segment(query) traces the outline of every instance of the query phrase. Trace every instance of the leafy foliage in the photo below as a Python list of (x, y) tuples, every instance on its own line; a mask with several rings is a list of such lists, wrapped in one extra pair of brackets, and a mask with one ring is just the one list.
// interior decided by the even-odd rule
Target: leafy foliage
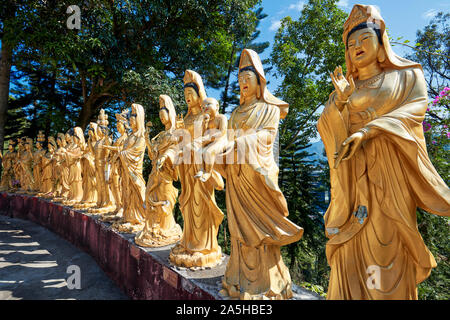
[[(417, 213), (419, 230), (427, 246), (433, 254), (437, 262), (437, 268), (432, 271), (430, 277), (418, 286), (419, 299), (431, 299), (448, 300), (450, 296), (449, 283), (450, 285), (450, 265), (448, 258), (450, 255), (450, 247), (448, 240), (450, 235), (449, 218), (429, 214), (419, 208)], [(450, 87), (445, 87), (434, 99), (430, 104), (423, 124), (427, 146), (427, 150), (431, 161), (440, 175), (448, 185), (450, 181), (450, 173), (448, 159), (448, 153), (450, 148), (449, 115)]]
[[(346, 18), (345, 12), (338, 8), (335, 0), (310, 0), (304, 7), (297, 22), (288, 16), (281, 21), (281, 26), (275, 37), (271, 59), (276, 69), (276, 76), (283, 81), (275, 94), (290, 104), (289, 113), (280, 126), (280, 186), (287, 199), (290, 213), (289, 218), (304, 229), (303, 239), (286, 247), (285, 254), (293, 278), (297, 283), (306, 282), (320, 285), (326, 289), (328, 284), (328, 267), (325, 255), (325, 239), (322, 215), (327, 206), (323, 197), (325, 181), (320, 179), (322, 167), (307, 160), (309, 154), (304, 150), (310, 146), (309, 140), (317, 135), (315, 124), (319, 115), (317, 111), (325, 104), (332, 89), (329, 74), (336, 66), (344, 64), (344, 47), (342, 43), (342, 26)], [(314, 183), (319, 179), (322, 183)]]

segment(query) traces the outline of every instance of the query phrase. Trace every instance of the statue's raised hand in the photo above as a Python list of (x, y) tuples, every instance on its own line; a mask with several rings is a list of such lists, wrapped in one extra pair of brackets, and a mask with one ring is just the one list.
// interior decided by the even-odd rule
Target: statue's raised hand
[(338, 100), (342, 102), (347, 101), (348, 99), (354, 91), (355, 89), (355, 85), (353, 77), (350, 74), (349, 79), (345, 78), (343, 74), (342, 67), (340, 66), (335, 69), (334, 73), (330, 73), (330, 76), (334, 85)]

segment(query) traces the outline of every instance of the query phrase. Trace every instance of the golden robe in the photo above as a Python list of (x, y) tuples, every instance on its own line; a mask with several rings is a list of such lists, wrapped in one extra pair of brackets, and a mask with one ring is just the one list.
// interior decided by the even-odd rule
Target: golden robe
[[(243, 154), (245, 161), (240, 161), (234, 148), (230, 151), (235, 153), (235, 159), (238, 163), (231, 164), (227, 163), (225, 167), (226, 187), (226, 202), (228, 223), (231, 239), (231, 253), (223, 281), (223, 287), (228, 290), (228, 294), (232, 296), (233, 287), (239, 292), (251, 295), (264, 295), (270, 298), (279, 298), (283, 299), (292, 297), (290, 274), (282, 259), (280, 251), (281, 246), (297, 241), (302, 237), (303, 229), (293, 223), (287, 218), (288, 214), (287, 202), (278, 185), (278, 167), (275, 162), (273, 152), (273, 144), (277, 134), (280, 117), (280, 107), (263, 102), (259, 102), (245, 109), (239, 107), (234, 110), (229, 121), (229, 128), (235, 130), (236, 135), (235, 139), (240, 141), (238, 145), (245, 147)], [(257, 135), (247, 133), (250, 130)], [(262, 136), (268, 136), (267, 140)], [(254, 158), (250, 159), (251, 154)]]
[(90, 141), (88, 141), (86, 148), (83, 153), (81, 160), (83, 176), (83, 185), (82, 183), (83, 191), (83, 198), (81, 202), (88, 204), (93, 204), (97, 202), (97, 188), (96, 184), (97, 184), (96, 174), (95, 161), (93, 149), (93, 143)]
[(123, 196), (123, 219), (125, 223), (138, 224), (144, 222), (144, 213), (145, 191), (146, 187), (142, 172), (144, 154), (146, 145), (144, 136), (139, 137), (132, 133), (127, 139), (122, 149), (119, 153), (120, 160), (122, 164), (123, 173), (122, 180), (124, 193)]
[(2, 161), (3, 170), (2, 173), (2, 177), (0, 185), (2, 189), (7, 190), (12, 189), (13, 187), (14, 171), (14, 161), (16, 156), (16, 152), (11, 152), (7, 151), (3, 156)]
[[(222, 256), (222, 252), (217, 240), (217, 236), (220, 224), (223, 219), (223, 213), (217, 205), (215, 198), (215, 189), (222, 190), (224, 185), (222, 177), (213, 169), (211, 177), (205, 183), (194, 177), (197, 172), (198, 163), (196, 163), (195, 156), (191, 153), (190, 163), (183, 163), (178, 166), (179, 178), (181, 183), (182, 189), (179, 199), (179, 204), (183, 219), (183, 232), (182, 237), (178, 245), (172, 249), (170, 259), (175, 265), (190, 267), (213, 266), (219, 263)], [(196, 114), (188, 114), (184, 119), (184, 123), (185, 127), (190, 134), (191, 140), (187, 139), (184, 143), (190, 143), (196, 138), (194, 134), (194, 123), (202, 123), (197, 121), (203, 115), (200, 113)], [(174, 155), (168, 155), (173, 164), (176, 160)]]
[(64, 154), (66, 163), (69, 169), (68, 177), (69, 191), (68, 199), (75, 202), (79, 202), (83, 199), (82, 176), (82, 169), (81, 162), (82, 152), (80, 146), (73, 144), (66, 149), (66, 153)]
[[(329, 289), (327, 299), (417, 299), (416, 285), (425, 280), (436, 265), (434, 258), (425, 245), (417, 227), (416, 208), (420, 207), (434, 214), (448, 216), (450, 212), (450, 191), (433, 166), (428, 157), (422, 125), (427, 106), (427, 92), (423, 72), (419, 67), (398, 70), (386, 70), (382, 78), (364, 88), (356, 89), (342, 112), (338, 111), (332, 94), (318, 122), (318, 129), (324, 143), (330, 167), (331, 201), (325, 216), (326, 233), (330, 239), (326, 246), (327, 259), (331, 267)], [(378, 135), (364, 142), (359, 150), (348, 161), (344, 161), (334, 170), (334, 155), (346, 138), (364, 126), (379, 131)], [(378, 117), (371, 121), (358, 119), (358, 113), (370, 107), (374, 109)], [(372, 278), (374, 268), (379, 270), (378, 276)]]
[[(177, 171), (173, 166), (170, 156), (159, 171), (157, 168), (157, 160), (164, 155), (172, 152), (176, 147), (169, 141), (173, 133), (167, 130), (160, 133), (152, 139), (148, 146), (149, 150), (149, 155), (152, 162), (152, 170), (148, 178), (145, 200), (146, 209), (145, 224), (144, 228), (135, 238), (136, 243), (143, 246), (158, 247), (168, 245), (174, 243), (180, 239), (182, 232), (181, 228), (176, 222), (174, 218), (173, 211), (178, 195), (178, 189), (173, 186), (173, 181), (178, 180)], [(161, 205), (161, 202), (166, 202), (168, 205)]]
[(42, 180), (41, 191), (43, 194), (47, 194), (53, 192), (54, 187), (53, 182), (54, 177), (53, 160), (53, 154), (49, 152), (47, 152), (42, 158)]

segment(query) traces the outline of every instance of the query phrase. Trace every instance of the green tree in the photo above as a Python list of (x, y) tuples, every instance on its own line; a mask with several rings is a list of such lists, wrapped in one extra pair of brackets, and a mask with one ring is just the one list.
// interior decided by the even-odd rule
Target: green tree
[[(257, 42), (261, 31), (257, 29), (261, 20), (267, 17), (267, 14), (263, 13), (263, 8), (261, 7), (256, 9), (254, 13), (256, 19), (252, 25), (250, 25), (246, 32), (236, 32), (230, 51), (229, 58), (227, 61), (227, 68), (226, 75), (212, 86), (216, 88), (223, 88), (221, 95), (221, 101), (222, 103), (220, 112), (225, 113), (229, 111), (229, 107), (239, 105), (239, 93), (240, 91), (237, 79), (239, 64), (240, 54), (244, 48), (251, 49), (260, 54), (264, 52), (269, 46), (269, 42)], [(267, 66), (269, 59), (262, 60), (263, 66)], [(265, 67), (265, 72), (270, 71), (271, 67)], [(231, 81), (234, 76), (235, 80)]]
[[(81, 2), (81, 30), (67, 28), (66, 19), (70, 16), (65, 12), (72, 3), (68, 1), (8, 1), (0, 6), (2, 18), (2, 48), (15, 48), (11, 59), (18, 72), (24, 72), (23, 79), (27, 81), (26, 68), (29, 74), (37, 74), (54, 80), (55, 95), (43, 96), (38, 87), (30, 88), (27, 99), (40, 100), (39, 106), (46, 106), (47, 113), (53, 116), (62, 104), (65, 109), (62, 97), (58, 97), (58, 92), (72, 96), (70, 110), (60, 113), (60, 123), (70, 120), (84, 128), (96, 115), (101, 107), (119, 109), (131, 101), (138, 102), (142, 95), (131, 96), (134, 87), (141, 85), (135, 82), (130, 91), (130, 80), (144, 79), (150, 67), (158, 71), (166, 83), (174, 84), (174, 79), (181, 80), (185, 69), (196, 69), (204, 78), (206, 83), (218, 81), (227, 71), (227, 56), (236, 32), (252, 34), (256, 17), (252, 9), (260, 1), (254, 0), (239, 1), (235, 0), (207, 1), (203, 0), (186, 1), (182, 0), (152, 1), (120, 1), (93, 0)], [(140, 77), (130, 77), (129, 71), (139, 73)], [(11, 4), (19, 14), (12, 14), (9, 9)], [(8, 88), (0, 86), (1, 93), (8, 92)], [(155, 104), (143, 106), (154, 109)], [(230, 18), (233, 22), (233, 29), (229, 25)], [(172, 86), (171, 92), (178, 86)]]
[[(440, 175), (448, 185), (450, 180), (450, 173), (448, 161), (448, 151), (450, 147), (449, 121), (450, 67), (450, 38), (449, 13), (439, 12), (422, 30), (418, 30), (416, 34), (416, 43), (412, 46), (406, 41), (400, 44), (411, 47), (411, 54), (407, 55), (408, 59), (421, 63), (427, 83), (428, 93), (431, 100), (423, 124), (428, 153), (431, 161)], [(429, 277), (418, 286), (419, 299), (431, 299), (448, 300), (450, 296), (449, 288), (450, 284), (450, 264), (448, 260), (450, 253), (450, 248), (448, 241), (450, 234), (449, 221), (447, 217), (436, 216), (428, 213), (421, 209), (417, 209), (418, 228), (425, 242), (437, 261), (437, 268), (433, 269)]]
[[(342, 27), (348, 15), (336, 6), (337, 0), (310, 0), (304, 7), (298, 20), (287, 17), (283, 19), (275, 38), (271, 60), (276, 70), (275, 76), (282, 80), (275, 94), (290, 104), (289, 114), (280, 124), (280, 185), (287, 198), (291, 219), (305, 229), (303, 238), (297, 243), (291, 244), (287, 249), (287, 254), (291, 267), (291, 273), (295, 274), (294, 278), (298, 281), (315, 282), (327, 288), (328, 267), (325, 256), (325, 240), (323, 223), (319, 214), (320, 208), (317, 193), (320, 187), (313, 183), (318, 178), (311, 175), (320, 167), (317, 163), (308, 162), (308, 153), (304, 151), (310, 144), (309, 140), (317, 135), (315, 126), (320, 108), (324, 105), (333, 89), (328, 75), (337, 65), (344, 65), (344, 46), (342, 42)], [(298, 260), (294, 263), (294, 255)]]

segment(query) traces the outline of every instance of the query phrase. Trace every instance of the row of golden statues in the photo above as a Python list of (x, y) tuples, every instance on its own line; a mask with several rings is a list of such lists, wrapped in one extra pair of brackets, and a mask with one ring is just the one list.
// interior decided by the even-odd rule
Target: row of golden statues
[[(188, 110), (184, 117), (178, 116), (170, 97), (161, 94), (159, 116), (165, 130), (150, 138), (152, 123), (145, 124), (144, 108), (137, 103), (116, 116), (118, 137), (114, 142), (110, 137), (107, 114), (101, 109), (97, 122), (89, 123), (87, 141), (81, 128), (77, 127), (48, 140), (48, 150), (43, 150), (44, 134), (39, 133), (34, 152), (32, 138), (20, 138), (16, 146), (10, 141), (9, 150), (3, 157), (2, 189), (14, 190), (16, 180), (20, 182), (21, 189), (96, 214), (118, 231), (136, 233), (135, 241), (140, 246), (157, 247), (177, 243), (170, 251), (170, 263), (184, 268), (213, 267), (222, 261), (222, 253), (216, 236), (224, 215), (215, 200), (215, 190), (226, 189), (226, 206), (231, 245), (231, 253), (222, 282), (222, 296), (244, 299), (284, 299), (293, 297), (290, 274), (281, 257), (280, 247), (301, 239), (304, 230), (288, 219), (287, 202), (278, 186), (278, 169), (273, 154), (273, 145), (277, 136), (279, 122), (287, 116), (289, 105), (268, 92), (262, 62), (256, 52), (244, 48), (239, 65), (240, 104), (232, 113), (229, 120), (219, 112), (218, 100), (207, 97), (200, 74), (187, 69), (184, 78), (184, 92)], [(382, 18), (374, 6), (355, 5), (344, 26), (344, 34), (347, 74), (339, 66), (330, 76), (335, 87), (318, 122), (318, 130), (324, 143), (330, 167), (331, 203), (325, 215), (326, 234), (329, 239), (325, 250), (331, 270), (327, 299), (417, 299), (417, 284), (427, 278), (436, 263), (418, 231), (415, 211), (418, 206), (438, 215), (449, 216), (450, 191), (429, 160), (421, 124), (427, 108), (427, 90), (421, 65), (398, 56), (392, 51)], [(145, 149), (153, 164), (146, 186), (142, 171)], [(175, 221), (173, 212), (177, 197), (183, 218), (183, 229)], [(181, 181), (181, 195), (172, 184), (176, 179)], [(245, 150), (242, 161), (238, 160), (241, 147)], [(368, 271), (377, 269), (377, 278)]]

